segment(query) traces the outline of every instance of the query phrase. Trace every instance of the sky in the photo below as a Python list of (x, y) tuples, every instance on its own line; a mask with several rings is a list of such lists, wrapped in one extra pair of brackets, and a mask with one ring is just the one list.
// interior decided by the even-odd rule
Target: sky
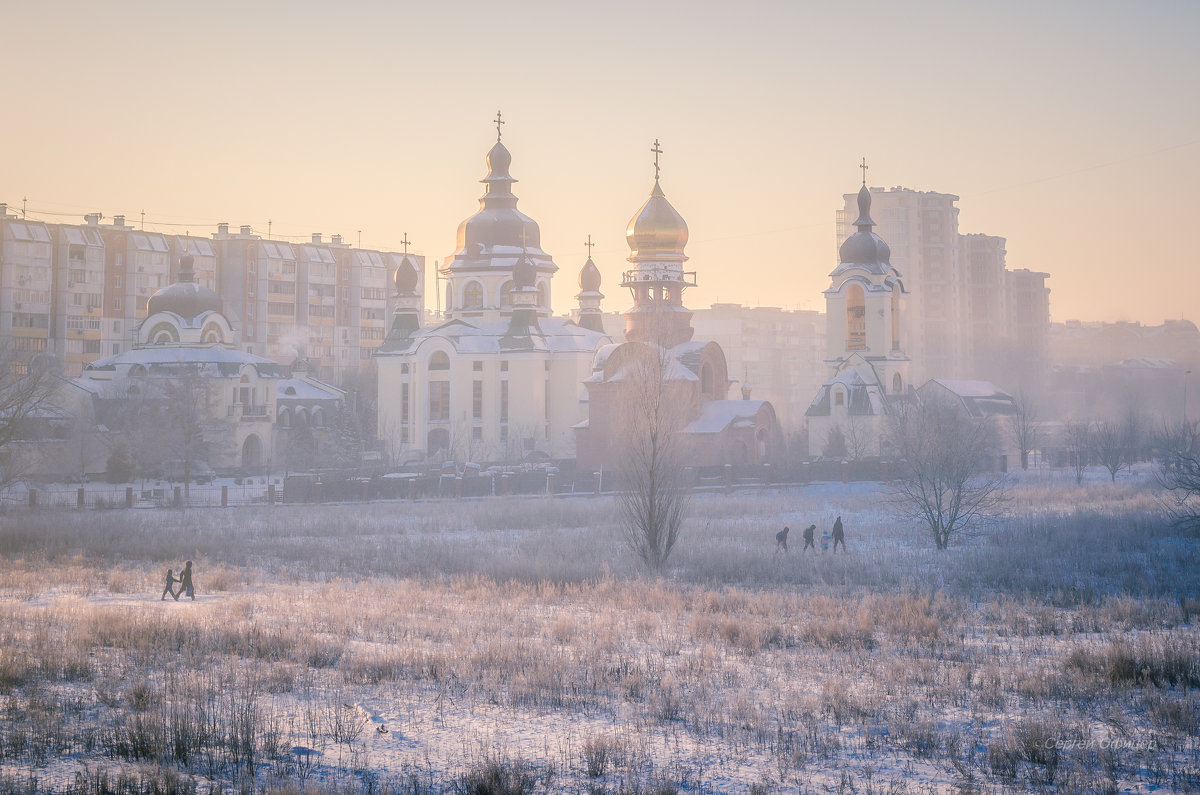
[(652, 141), (662, 141), (662, 189), (690, 226), (688, 253), (699, 283), (684, 299), (693, 308), (719, 301), (819, 310), (836, 260), (835, 213), (860, 185), (859, 162), (868, 159), (868, 184), (958, 194), (960, 230), (1006, 237), (1008, 267), (1048, 271), (1052, 320), (1200, 320), (1200, 250), (1190, 233), (1200, 215), (1200, 4), (1190, 0), (1151, 2), (780, 2), (511, 0), (507, 3), (265, 0), (63, 2), (0, 0), (0, 48), (7, 73), (0, 94), (0, 200), (45, 220), (77, 222), (88, 212), (119, 215), (158, 231), (209, 234), (223, 221), (278, 238), (338, 234), (365, 247), (397, 251), (406, 233), (414, 251), (438, 261), (454, 252), (457, 224), (476, 211), (498, 109), (522, 211), (540, 223), (543, 247), (561, 267), (552, 292), (556, 312), (571, 310), (590, 234), (608, 310), (623, 311), (632, 301), (617, 285), (629, 254), (624, 231), (654, 183)]

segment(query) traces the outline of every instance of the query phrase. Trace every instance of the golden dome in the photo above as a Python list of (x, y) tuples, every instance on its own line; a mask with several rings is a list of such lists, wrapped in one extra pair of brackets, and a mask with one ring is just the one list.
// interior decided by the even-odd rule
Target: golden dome
[(688, 240), (688, 228), (683, 218), (667, 200), (657, 180), (649, 198), (629, 223), (626, 232), (627, 242), (635, 258), (646, 259), (685, 259), (684, 249)]

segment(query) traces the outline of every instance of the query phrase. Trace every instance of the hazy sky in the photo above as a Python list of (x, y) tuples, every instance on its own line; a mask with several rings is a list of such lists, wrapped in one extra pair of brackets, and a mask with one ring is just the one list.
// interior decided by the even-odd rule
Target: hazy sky
[(1007, 237), (1008, 267), (1049, 271), (1052, 319), (1200, 319), (1200, 249), (1192, 232), (1200, 215), (1200, 2), (1063, 2), (603, 2), (244, 2), (21, 2), (0, 0), (0, 48), (7, 71), (0, 98), (0, 199), (48, 220), (78, 220), (86, 211), (146, 218), (146, 228), (209, 234), (220, 220), (285, 237), (338, 233), (367, 247), (395, 249), (406, 231), (416, 250), (438, 260), (454, 251), (456, 225), (476, 210), (496, 109), (502, 109), (520, 208), (541, 224), (543, 246), (561, 267), (553, 292), (556, 312), (572, 308), (587, 235), (592, 234), (608, 310), (624, 310), (632, 301), (616, 284), (628, 253), (623, 231), (653, 184), (651, 141), (662, 140), (663, 189), (691, 227), (688, 253), (701, 285), (685, 298), (695, 308), (719, 301), (818, 309), (836, 258), (834, 213), (859, 185), (859, 159), (869, 159), (869, 183), (959, 194), (960, 230)]

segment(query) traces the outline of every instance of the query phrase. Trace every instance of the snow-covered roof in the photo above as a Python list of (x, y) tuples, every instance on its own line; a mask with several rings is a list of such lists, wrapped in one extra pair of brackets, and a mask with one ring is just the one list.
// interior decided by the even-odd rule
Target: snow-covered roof
[[(403, 343), (391, 349), (377, 351), (376, 356), (411, 355), (422, 345), (434, 340), (446, 341), (459, 355), (485, 355), (509, 351), (500, 344), (510, 328), (510, 323), (507, 319), (495, 322), (476, 324), (460, 319), (456, 319), (434, 326), (420, 329), (411, 334)], [(530, 337), (534, 350), (544, 350), (550, 352), (589, 352), (595, 350), (600, 342), (612, 339), (603, 333), (586, 329), (565, 318), (541, 318), (537, 321), (542, 334)]]
[(237, 374), (241, 368), (248, 365), (256, 368), (260, 375), (277, 377), (283, 374), (278, 364), (268, 359), (216, 344), (203, 346), (154, 345), (137, 348), (92, 362), (84, 366), (84, 371), (110, 370), (140, 365), (151, 371), (156, 368), (189, 365), (210, 365), (222, 375), (231, 376)]
[(341, 399), (344, 395), (343, 391), (333, 387), (309, 380), (291, 379), (281, 379), (277, 384), (276, 392), (278, 400), (318, 400)]
[(714, 400), (702, 404), (699, 417), (684, 427), (681, 432), (689, 434), (712, 434), (719, 433), (730, 427), (753, 427), (758, 412), (766, 401), (759, 400)]

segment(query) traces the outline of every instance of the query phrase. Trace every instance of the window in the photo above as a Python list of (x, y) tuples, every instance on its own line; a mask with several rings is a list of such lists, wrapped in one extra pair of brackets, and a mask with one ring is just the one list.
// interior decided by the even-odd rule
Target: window
[(433, 422), (442, 422), (447, 421), (449, 417), (450, 402), (449, 381), (434, 381), (429, 383), (429, 419)]
[(479, 282), (471, 281), (464, 287), (463, 298), (463, 308), (477, 308), (483, 306), (483, 290), (482, 286)]
[(837, 389), (834, 393), (834, 406), (840, 407), (844, 405), (844, 400), (845, 396), (843, 391), (841, 389)]
[(508, 372), (508, 363), (505, 359), (500, 362), (500, 370), (503, 374)]
[(894, 394), (900, 394), (902, 391), (902, 380), (900, 374), (896, 373), (893, 378), (892, 390)]
[(482, 419), (483, 391), (483, 382), (477, 380), (473, 382), (472, 403), (472, 418), (477, 421)]
[(500, 382), (500, 419), (501, 423), (508, 423), (509, 384), (507, 381)]
[(846, 350), (866, 350), (866, 319), (865, 296), (862, 286), (853, 283), (846, 291), (846, 321), (847, 325), (846, 338)]
[(473, 361), (472, 368), (474, 372), (482, 372), (483, 368), (483, 364), (482, 361)]
[(482, 441), (482, 427), (477, 426), (472, 428), (472, 441)]
[(512, 306), (512, 296), (513, 282), (510, 280), (503, 283), (500, 289), (500, 304), (502, 308), (508, 308)]
[(431, 356), (429, 360), (428, 369), (434, 371), (449, 370), (450, 364), (448, 355), (444, 352), (440, 351), (436, 351)]
[(400, 415), (400, 421), (402, 426), (407, 426), (409, 419), (409, 391), (410, 385), (404, 382), (401, 386)]
[(538, 287), (538, 306), (544, 308), (549, 308), (549, 302), (547, 286), (545, 282), (542, 282)]

